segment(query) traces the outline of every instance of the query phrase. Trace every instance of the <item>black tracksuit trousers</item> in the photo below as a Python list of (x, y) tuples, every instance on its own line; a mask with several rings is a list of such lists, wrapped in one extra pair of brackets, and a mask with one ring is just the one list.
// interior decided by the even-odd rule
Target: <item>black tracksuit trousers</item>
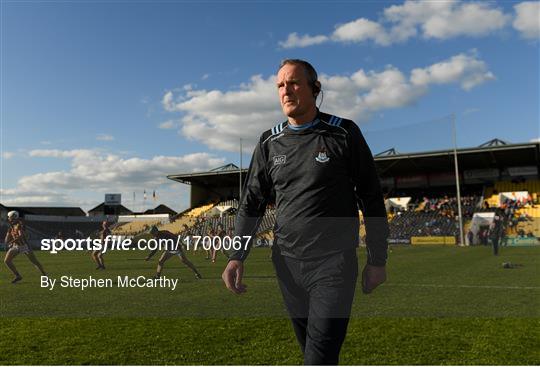
[(493, 253), (496, 257), (498, 255), (499, 245), (499, 238), (493, 238), (492, 241)]
[(304, 356), (304, 365), (337, 365), (339, 361), (339, 353), (346, 334), (358, 275), (358, 262), (355, 247), (326, 257), (313, 260), (300, 260), (280, 255), (275, 250), (272, 257), (279, 285), (298, 340)]

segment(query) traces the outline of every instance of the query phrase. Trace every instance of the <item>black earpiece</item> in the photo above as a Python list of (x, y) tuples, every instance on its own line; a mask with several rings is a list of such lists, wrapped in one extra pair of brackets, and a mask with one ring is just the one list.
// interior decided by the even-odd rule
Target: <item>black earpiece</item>
[(316, 98), (319, 94), (321, 91), (321, 85), (319, 81), (315, 81), (312, 85), (312, 89), (314, 97)]

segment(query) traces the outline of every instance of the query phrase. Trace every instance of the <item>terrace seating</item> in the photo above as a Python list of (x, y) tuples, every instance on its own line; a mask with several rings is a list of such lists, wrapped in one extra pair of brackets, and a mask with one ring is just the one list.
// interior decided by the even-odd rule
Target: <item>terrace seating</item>
[(121, 224), (113, 229), (111, 230), (112, 234), (117, 235), (121, 235), (125, 236), (136, 235), (143, 232), (148, 230), (152, 225), (158, 225), (161, 221), (153, 219), (155, 220), (141, 221), (135, 221)]

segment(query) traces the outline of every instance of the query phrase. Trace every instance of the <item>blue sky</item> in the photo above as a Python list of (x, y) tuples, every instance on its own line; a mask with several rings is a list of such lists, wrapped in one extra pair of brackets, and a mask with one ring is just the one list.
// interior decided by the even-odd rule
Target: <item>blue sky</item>
[[(260, 133), (283, 119), (272, 77), (280, 60), (291, 57), (308, 59), (318, 69), (325, 94), (321, 109), (345, 117), (354, 119), (364, 132), (374, 154), (393, 147), (402, 152), (444, 149), (452, 147), (450, 115), (456, 115), (458, 147), (476, 146), (496, 137), (516, 144), (540, 138), (539, 89), (540, 2), (442, 2), (293, 1), (265, 2), (33, 2), (1, 1), (1, 145), (2, 155), (0, 203), (15, 205), (75, 205), (88, 209), (102, 201), (105, 192), (122, 193), (124, 204), (136, 211), (162, 202), (178, 210), (188, 206), (189, 188), (165, 179), (166, 174), (207, 170), (229, 162), (239, 164), (238, 141), (244, 139), (244, 166), (249, 162), (251, 148)], [(156, 203), (150, 199), (153, 189), (159, 194)], [(143, 202), (143, 190), (149, 192), (147, 201)]]

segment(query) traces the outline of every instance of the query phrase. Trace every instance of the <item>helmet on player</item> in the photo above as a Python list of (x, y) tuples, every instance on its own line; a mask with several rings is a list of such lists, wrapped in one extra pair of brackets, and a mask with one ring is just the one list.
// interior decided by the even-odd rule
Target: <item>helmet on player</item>
[(18, 219), (19, 217), (19, 213), (16, 211), (10, 211), (9, 213), (8, 211), (7, 217), (9, 221), (14, 221)]

